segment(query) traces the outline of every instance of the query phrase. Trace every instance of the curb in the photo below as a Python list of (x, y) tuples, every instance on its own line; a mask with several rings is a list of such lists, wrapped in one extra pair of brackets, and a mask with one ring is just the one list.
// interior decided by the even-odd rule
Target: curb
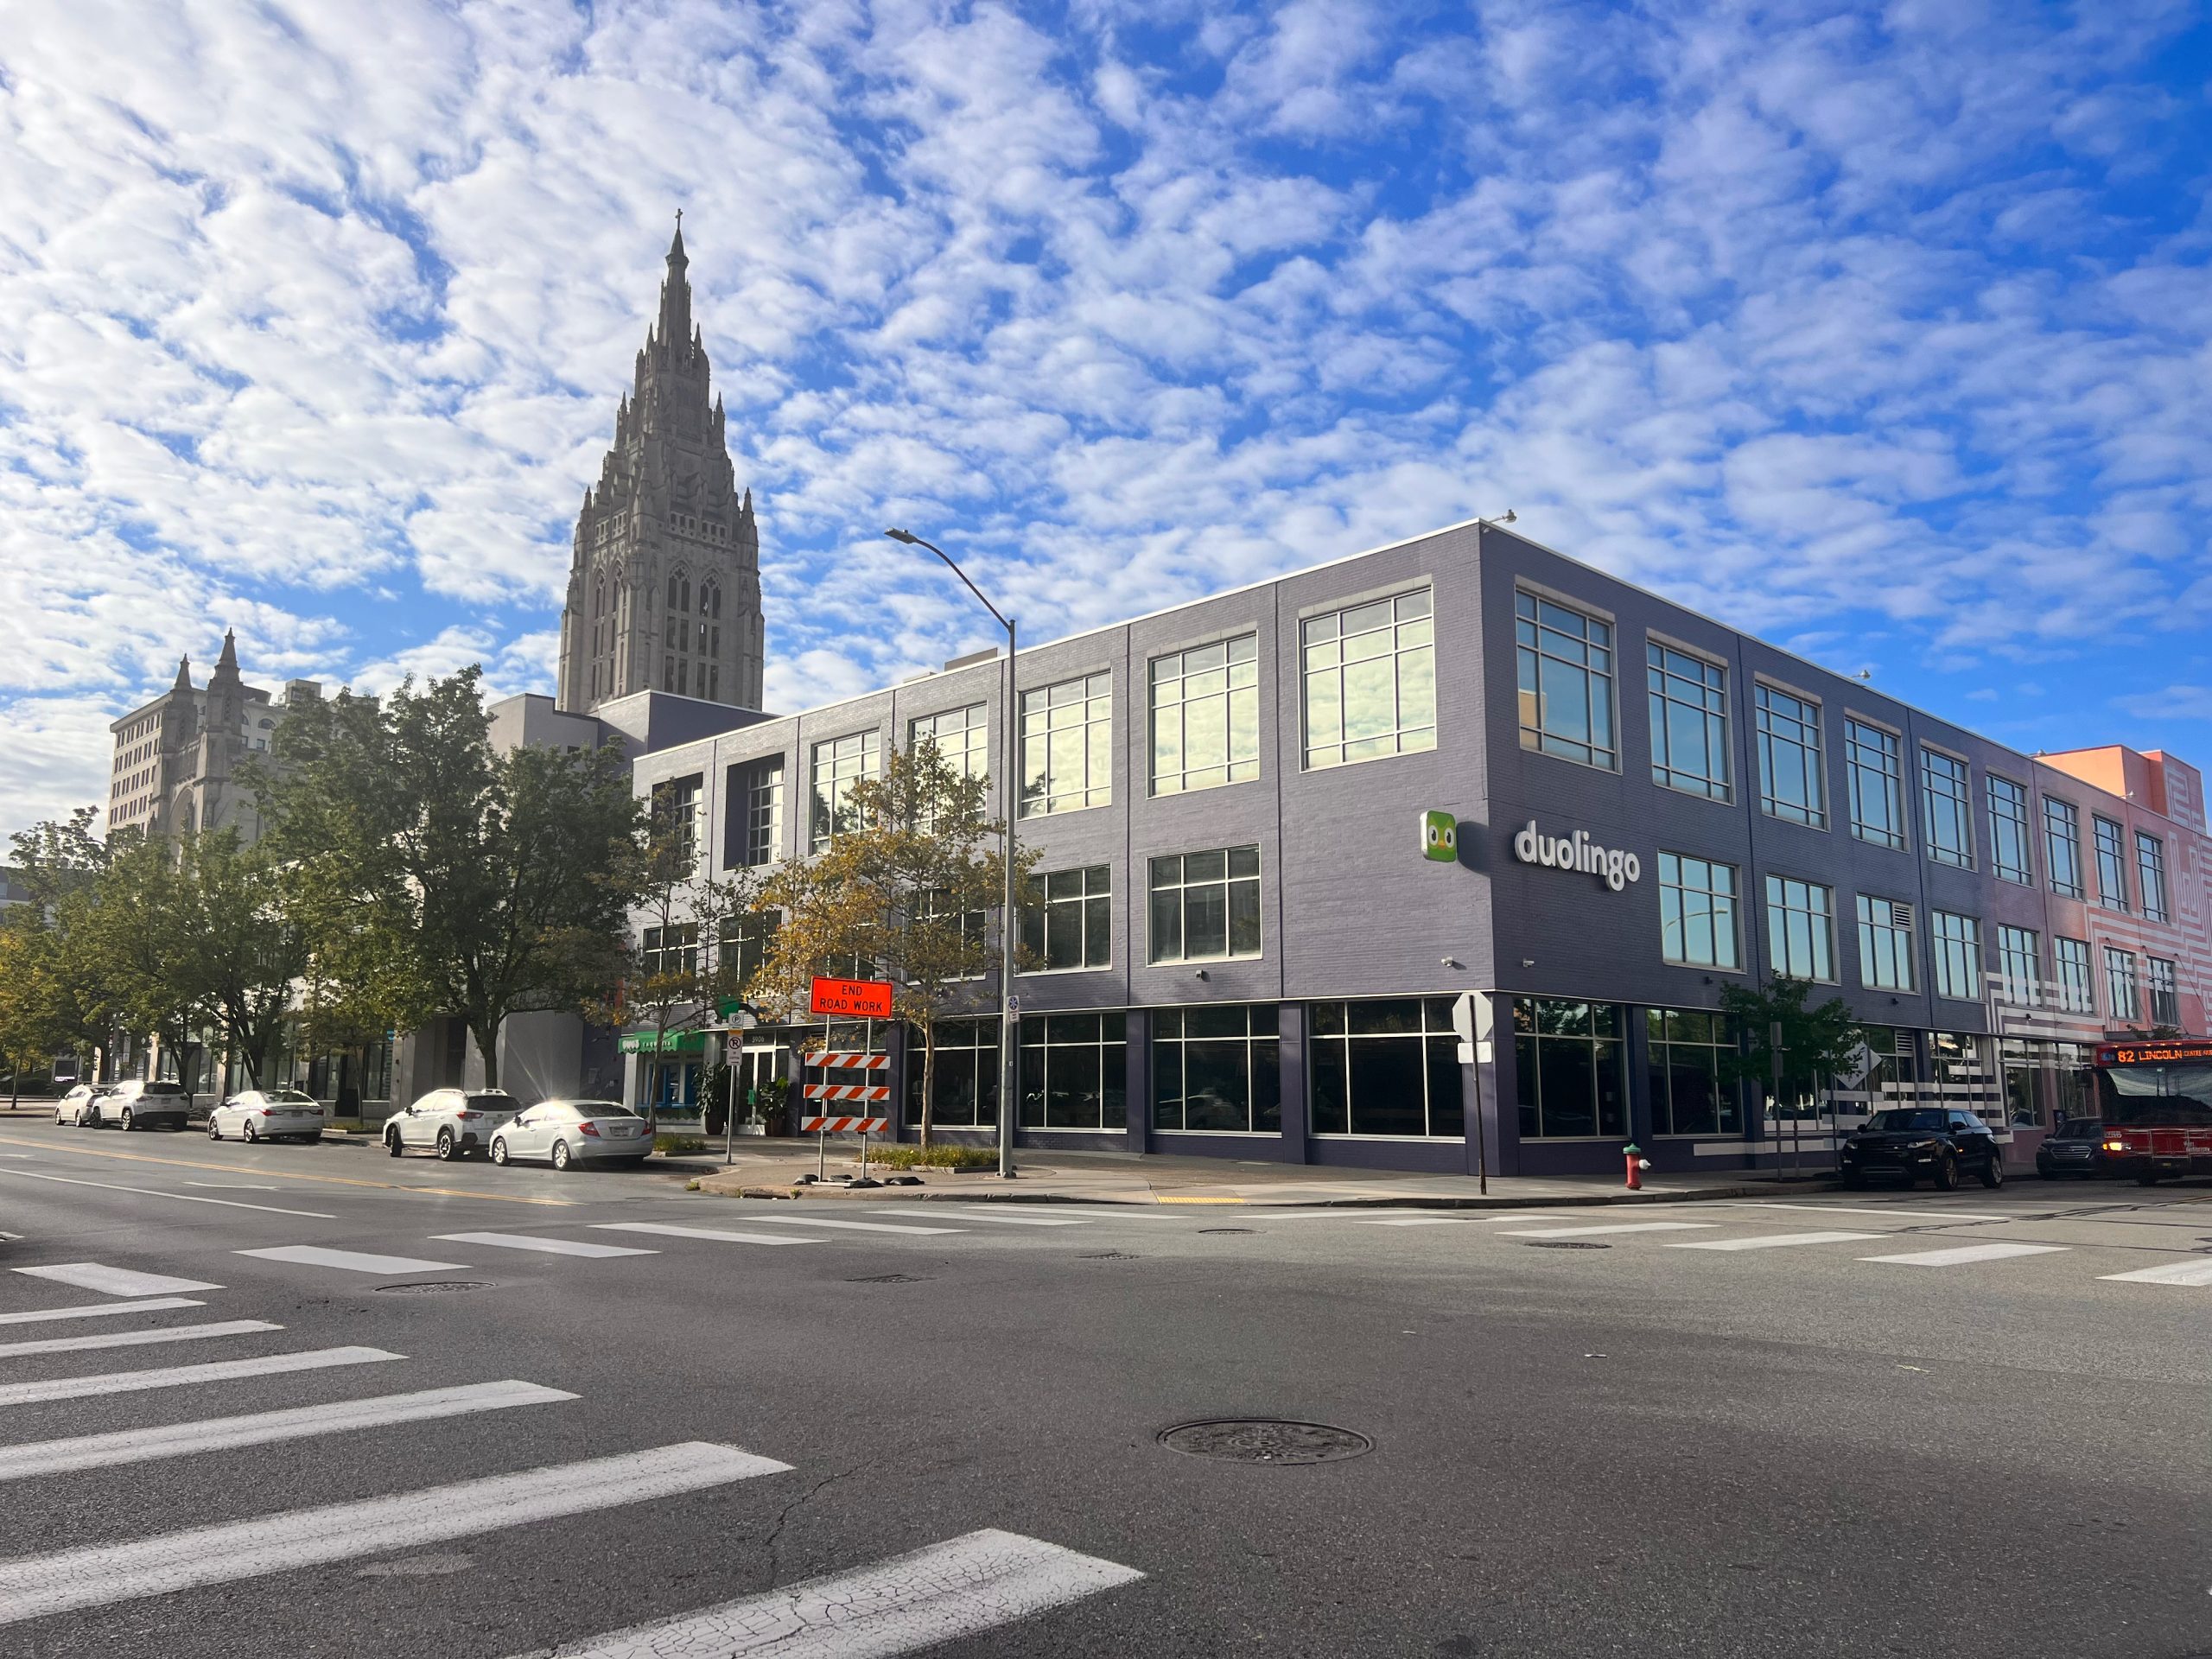
[[(1295, 1209), (1546, 1210), (1568, 1208), (1627, 1207), (1722, 1200), (1784, 1192), (1808, 1195), (1840, 1190), (1840, 1184), (1830, 1179), (1777, 1184), (1767, 1181), (1688, 1192), (1627, 1194), (1578, 1194), (1547, 1198), (1527, 1196), (1423, 1197), (1370, 1197), (1281, 1202), (1231, 1198), (1190, 1199), (1172, 1197), (1142, 1200), (1090, 1198), (1049, 1192), (1022, 1193), (921, 1188), (894, 1189), (899, 1202), (942, 1202), (1093, 1205), (1098, 1207), (1155, 1208), (1175, 1205), (1235, 1206), (1244, 1210)], [(703, 1195), (783, 1201), (810, 1199), (817, 1202), (885, 1201), (887, 1190), (880, 1187), (851, 1192), (840, 1187), (810, 1185), (747, 1185), (734, 1192)]]

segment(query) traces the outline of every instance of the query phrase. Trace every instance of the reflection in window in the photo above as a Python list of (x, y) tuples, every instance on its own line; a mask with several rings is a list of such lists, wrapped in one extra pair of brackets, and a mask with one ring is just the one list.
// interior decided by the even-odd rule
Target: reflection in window
[(2095, 1012), (2088, 943), (2063, 937), (2054, 938), (2054, 972), (2060, 1007), (2069, 1013), (2092, 1014)]
[[(944, 1018), (936, 1023), (932, 1127), (946, 1128), (984, 1128), (996, 1126), (1000, 1084), (999, 1040), (1000, 1021), (996, 1016), (976, 1018)], [(920, 1125), (923, 1079), (922, 1043), (919, 1033), (910, 1031), (906, 1039), (906, 1122), (912, 1127)]]
[(1861, 982), (1866, 988), (1910, 992), (1914, 988), (1913, 916), (1910, 905), (1862, 894), (1855, 898)]
[(2035, 931), (2011, 925), (2001, 925), (1997, 929), (1998, 963), (2003, 1001), (2014, 1007), (2032, 1007), (2040, 1004), (2041, 965), (2039, 937)]
[(1126, 1122), (1126, 1016), (1120, 1012), (1026, 1017), (1020, 1027), (1020, 1084), (1018, 1106), (1019, 1125), (1028, 1129), (1122, 1129)]
[(810, 849), (817, 853), (827, 849), (835, 836), (852, 830), (856, 821), (849, 803), (852, 784), (862, 779), (874, 779), (880, 774), (880, 735), (872, 729), (813, 745), (811, 766), (812, 810)]
[(1722, 667), (1656, 640), (1648, 640), (1647, 652), (1650, 734), (1654, 780), (1664, 786), (1725, 802), (1732, 798), (1726, 714), (1726, 671)]
[(2138, 873), (2141, 893), (2143, 915), (2146, 920), (2163, 923), (2170, 921), (2163, 844), (2158, 838), (2139, 830), (2135, 833)]
[(1979, 1001), (1980, 995), (1980, 951), (1978, 918), (1940, 911), (1930, 912), (1935, 988), (1938, 995), (1961, 1000)]
[(1740, 967), (1737, 913), (1737, 869), (1727, 864), (1662, 851), (1658, 861), (1662, 930), (1662, 958), (1669, 963), (1735, 970)]
[(1148, 959), (1153, 963), (1256, 957), (1262, 953), (1259, 847), (1250, 846), (1150, 859)]
[(2174, 960), (2148, 957), (2148, 979), (2151, 1003), (2151, 1018), (2155, 1026), (2178, 1028), (2180, 1022), (2176, 964)]
[(1464, 1139), (1461, 1078), (1449, 997), (1316, 1003), (1312, 1009), (1313, 1125), (1316, 1135)]
[(2108, 1014), (2113, 1024), (2133, 1024), (2142, 1020), (2135, 954), (2131, 951), (2108, 945), (2104, 948)]
[(1612, 625), (1523, 591), (1516, 594), (1517, 689), (1522, 747), (1611, 770), (1618, 761), (1613, 719)]
[(912, 720), (909, 728), (909, 751), (918, 751), (925, 741), (934, 743), (941, 757), (957, 775), (971, 778), (988, 776), (987, 705), (982, 702)]
[(1853, 833), (1859, 838), (1878, 845), (1902, 849), (1906, 844), (1901, 794), (1901, 757), (1899, 739), (1893, 734), (1856, 720), (1847, 720), (1845, 754)]
[(1765, 878), (1770, 964), (1774, 974), (1821, 982), (1835, 982), (1833, 891), (1827, 887), (1771, 874)]
[(1723, 1016), (1709, 1012), (1651, 1008), (1647, 1010), (1648, 1073), (1654, 1133), (1674, 1135), (1741, 1134), (1743, 1126), (1740, 1103), (1735, 1086), (1724, 1080), (1722, 1057), (1735, 1049)]
[(2032, 885), (2027, 791), (2023, 785), (1992, 774), (1986, 780), (1991, 831), (1992, 862), (1994, 873), (2003, 879), (2024, 885)]
[(1764, 684), (1755, 686), (1755, 705), (1759, 741), (1762, 810), (1770, 816), (1821, 830), (1827, 827), (1820, 704)]
[(1100, 673), (1021, 693), (1021, 747), (1023, 774), (1019, 816), (1027, 818), (1109, 804), (1111, 798), (1111, 715), (1110, 674)]
[(1150, 664), (1150, 789), (1154, 795), (1166, 795), (1255, 779), (1260, 776), (1256, 636), (1249, 634), (1155, 658)]
[(1627, 1132), (1628, 1116), (1624, 1022), (1619, 1007), (1556, 999), (1516, 997), (1512, 1002), (1520, 1136), (1524, 1140), (1622, 1135)]
[(1153, 1038), (1154, 1128), (1177, 1132), (1280, 1133), (1281, 1121), (1278, 1011), (1274, 1004), (1200, 1007), (1162, 1010), (1155, 1014)]
[(2077, 810), (2072, 804), (2046, 796), (2044, 802), (2046, 858), (2052, 891), (2059, 895), (2077, 899), (2085, 897)]
[(1434, 748), (1437, 738), (1431, 592), (1426, 588), (1306, 620), (1301, 629), (1305, 764), (1311, 770), (1374, 758)]
[(783, 839), (785, 760), (779, 754), (731, 767), (729, 776), (733, 827), (736, 832), (734, 863), (748, 868), (769, 864), (779, 857)]
[(1029, 959), (1028, 971), (1048, 971), (1108, 966), (1110, 962), (1110, 866), (1099, 866), (1031, 875), (1024, 880), (1020, 899), (1020, 945)]
[(2120, 824), (2101, 817), (2093, 817), (2093, 829), (2098, 874), (2098, 901), (2105, 907), (2126, 913), (2129, 909), (2124, 836)]
[(1974, 861), (1968, 768), (1964, 760), (1924, 747), (1921, 752), (1923, 827), (1926, 855), (1931, 861), (1971, 869)]

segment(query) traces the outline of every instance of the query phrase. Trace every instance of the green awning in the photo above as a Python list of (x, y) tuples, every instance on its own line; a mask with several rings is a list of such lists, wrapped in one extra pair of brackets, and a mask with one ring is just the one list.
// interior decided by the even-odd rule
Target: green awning
[(694, 1029), (675, 1029), (658, 1033), (650, 1031), (624, 1033), (620, 1039), (620, 1052), (626, 1053), (704, 1054), (706, 1033)]

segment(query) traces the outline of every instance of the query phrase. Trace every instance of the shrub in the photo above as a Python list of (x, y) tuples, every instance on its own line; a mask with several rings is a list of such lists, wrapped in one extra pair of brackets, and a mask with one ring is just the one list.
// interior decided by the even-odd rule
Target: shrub
[(655, 1152), (664, 1154), (685, 1154), (701, 1153), (709, 1150), (709, 1142), (702, 1137), (685, 1135), (659, 1134), (655, 1136)]
[(936, 1167), (957, 1169), (995, 1168), (999, 1154), (994, 1147), (938, 1144), (925, 1148), (912, 1144), (871, 1145), (868, 1155), (870, 1164), (893, 1168)]

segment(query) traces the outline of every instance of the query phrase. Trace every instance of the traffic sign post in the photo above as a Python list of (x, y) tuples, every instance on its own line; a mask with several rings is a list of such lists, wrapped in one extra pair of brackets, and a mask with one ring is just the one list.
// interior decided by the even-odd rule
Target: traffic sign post
[(1463, 1068), (1471, 1073), (1475, 1105), (1478, 1192), (1487, 1195), (1487, 1128), (1484, 1121), (1482, 1067), (1491, 1061), (1493, 1055), (1494, 1011), (1489, 995), (1469, 991), (1461, 995), (1453, 1004), (1452, 1023), (1458, 1039), (1457, 1057)]
[[(857, 1130), (861, 1137), (861, 1173), (855, 1184), (874, 1185), (868, 1173), (868, 1134), (885, 1132), (888, 1124), (888, 1116), (812, 1115), (802, 1119), (802, 1132), (818, 1132), (817, 1181), (826, 1181), (826, 1143), (828, 1133)], [(868, 1024), (868, 1048), (856, 1052), (824, 1049), (802, 1054), (802, 1065), (827, 1071), (881, 1072), (888, 1069), (889, 1055), (872, 1052), (873, 1020)], [(821, 1082), (804, 1084), (804, 1098), (828, 1103), (849, 1102), (867, 1104), (888, 1102), (892, 1090), (887, 1083), (840, 1083)]]

